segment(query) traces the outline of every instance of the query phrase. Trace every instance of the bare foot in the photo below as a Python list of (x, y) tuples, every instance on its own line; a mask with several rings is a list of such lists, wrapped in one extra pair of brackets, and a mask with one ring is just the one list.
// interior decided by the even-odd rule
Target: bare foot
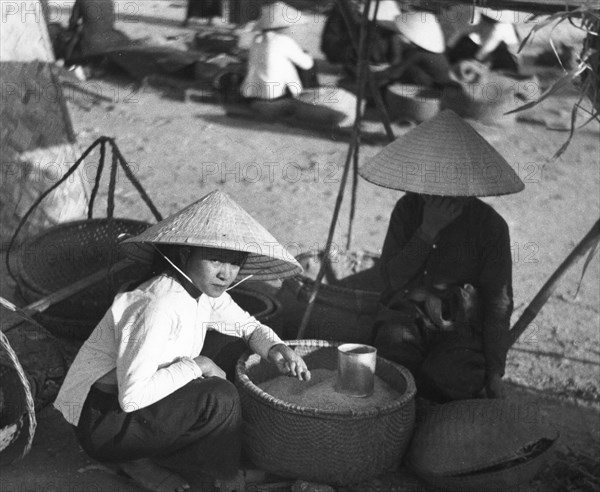
[(121, 470), (134, 480), (141, 487), (152, 492), (183, 492), (191, 487), (181, 476), (159, 466), (148, 459), (137, 460), (119, 463)]
[(243, 492), (246, 490), (246, 486), (244, 474), (240, 469), (235, 476), (229, 479), (219, 479), (215, 481), (215, 486), (219, 492)]

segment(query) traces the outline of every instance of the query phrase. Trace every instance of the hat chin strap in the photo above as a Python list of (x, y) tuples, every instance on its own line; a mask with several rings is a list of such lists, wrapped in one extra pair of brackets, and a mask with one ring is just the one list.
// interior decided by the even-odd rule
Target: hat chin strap
[(184, 272), (170, 259), (153, 243), (150, 243), (153, 247), (172, 267), (189, 283), (191, 288), (194, 292), (193, 293), (193, 297), (199, 297), (202, 293), (201, 289), (198, 288), (190, 277)]
[[(150, 243), (153, 247), (173, 268), (186, 280), (190, 283), (192, 288), (198, 293), (197, 298), (202, 292), (195, 284), (191, 278), (184, 272), (170, 259), (153, 243)], [(254, 276), (254, 273), (245, 277), (233, 285), (224, 290), (228, 291), (238, 286), (238, 285)]]
[(249, 279), (255, 275), (253, 274), (252, 274), (245, 277), (238, 282), (231, 286), (226, 289), (226, 291), (228, 291), (236, 287), (242, 283), (243, 282)]

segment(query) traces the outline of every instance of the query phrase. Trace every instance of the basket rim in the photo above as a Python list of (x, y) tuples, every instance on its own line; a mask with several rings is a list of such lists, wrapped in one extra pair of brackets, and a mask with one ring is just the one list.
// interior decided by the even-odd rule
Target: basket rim
[[(551, 452), (557, 446), (560, 436), (558, 433), (548, 448), (538, 455), (529, 460), (505, 469), (492, 471), (481, 471), (473, 470), (469, 472), (462, 472), (458, 474), (435, 474), (423, 471), (408, 461), (406, 465), (425, 481), (440, 487), (444, 483), (450, 486), (463, 486), (469, 484), (477, 484), (483, 481), (488, 483), (492, 480), (497, 480), (501, 477), (514, 477), (516, 472), (521, 472), (525, 470), (529, 473), (534, 472), (535, 474), (535, 469), (541, 467), (549, 457)], [(514, 486), (524, 482), (526, 480), (519, 480), (510, 486)]]
[(51, 294), (54, 290), (43, 288), (34, 282), (28, 274), (24, 264), (26, 253), (34, 244), (44, 239), (51, 234), (62, 233), (62, 231), (83, 225), (88, 225), (91, 223), (106, 223), (113, 221), (125, 224), (151, 226), (149, 222), (142, 221), (135, 219), (112, 217), (114, 218), (99, 218), (85, 219), (60, 223), (44, 230), (24, 240), (19, 247), (16, 253), (15, 264), (15, 274), (17, 284), (23, 283), (28, 289), (42, 296)]
[[(451, 473), (445, 472), (436, 472), (423, 469), (410, 460), (410, 455), (409, 453), (407, 461), (411, 466), (421, 474), (433, 478), (460, 478), (463, 476), (469, 476), (474, 475), (486, 468), (488, 468), (501, 465), (506, 462), (506, 458), (499, 457), (486, 463), (483, 468), (472, 465), (461, 470), (457, 470)], [(506, 470), (518, 470), (520, 465), (535, 461), (541, 456), (545, 455), (556, 443), (561, 435), (558, 429), (551, 425), (546, 426), (547, 435), (542, 437), (553, 441), (548, 448), (532, 458), (528, 461), (518, 464)], [(444, 404), (446, 405), (467, 404), (475, 408), (488, 406), (498, 402), (507, 402), (507, 400), (498, 400), (483, 398), (476, 398), (478, 399), (457, 400)], [(496, 470), (488, 473), (498, 473), (505, 470)]]
[[(366, 410), (356, 411), (351, 410), (343, 412), (332, 410), (309, 408), (277, 399), (254, 384), (244, 370), (247, 361), (253, 354), (247, 350), (240, 358), (236, 364), (236, 379), (252, 398), (262, 404), (289, 413), (310, 417), (333, 420), (362, 420), (390, 414), (403, 407), (415, 397), (416, 389), (414, 379), (408, 370), (402, 366), (377, 356), (377, 365), (383, 364), (400, 372), (406, 382), (406, 390), (400, 397), (389, 404), (379, 408)], [(304, 346), (323, 348), (335, 348), (345, 342), (310, 339), (288, 340), (283, 342), (291, 347)]]
[[(353, 289), (346, 287), (342, 287), (326, 284), (327, 285), (322, 284), (321, 287), (340, 294), (352, 292), (357, 296), (371, 297), (378, 300), (381, 296), (381, 292), (361, 289)], [(297, 289), (302, 289), (308, 286), (314, 285), (316, 281), (300, 273), (282, 281), (292, 283), (295, 281), (302, 285)], [(296, 259), (299, 263), (306, 258), (317, 257), (325, 251), (320, 250), (318, 251), (310, 251), (304, 252), (296, 256)], [(364, 253), (375, 259), (379, 260), (381, 256), (369, 251), (364, 251)]]
[(25, 396), (25, 405), (28, 418), (27, 431), (28, 429), (27, 441), (19, 457), (15, 458), (15, 461), (22, 458), (30, 451), (37, 426), (37, 421), (35, 411), (35, 405), (31, 389), (30, 383), (19, 360), (17, 355), (11, 346), (9, 340), (4, 333), (0, 330), (0, 345), (5, 351), (9, 359), (17, 373), (24, 390)]

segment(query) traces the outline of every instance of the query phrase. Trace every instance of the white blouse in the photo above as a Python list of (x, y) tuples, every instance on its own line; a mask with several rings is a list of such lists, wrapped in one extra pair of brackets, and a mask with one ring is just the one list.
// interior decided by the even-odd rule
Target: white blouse
[(311, 56), (303, 51), (296, 41), (289, 36), (271, 31), (267, 31), (256, 35), (250, 48), (247, 75), (242, 83), (240, 91), (245, 98), (274, 99), (286, 95), (286, 89), (288, 88), (295, 97), (301, 92), (303, 88), (295, 65), (306, 70), (312, 68), (314, 62)]
[(282, 340), (270, 328), (262, 324), (236, 304), (227, 292), (214, 299), (203, 294), (196, 300), (174, 279), (165, 274), (150, 280), (132, 291), (118, 294), (110, 308), (79, 351), (65, 378), (54, 405), (72, 425), (78, 424), (82, 408), (91, 386), (101, 377), (116, 368), (119, 404), (126, 413), (143, 408), (167, 396), (196, 378), (202, 377), (202, 372), (193, 359), (199, 355), (208, 329), (213, 329), (222, 333), (243, 338), (256, 353), (266, 359), (270, 348)]

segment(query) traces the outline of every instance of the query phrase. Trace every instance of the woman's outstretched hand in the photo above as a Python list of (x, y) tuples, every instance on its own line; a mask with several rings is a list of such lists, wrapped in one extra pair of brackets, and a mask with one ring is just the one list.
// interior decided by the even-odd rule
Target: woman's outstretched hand
[(226, 380), (226, 373), (216, 364), (209, 358), (201, 355), (193, 359), (202, 371), (203, 377), (218, 377)]
[(311, 375), (303, 359), (292, 349), (288, 346), (282, 343), (273, 346), (269, 351), (268, 356), (269, 360), (275, 364), (280, 372), (283, 374), (298, 378), (299, 380), (310, 381)]

